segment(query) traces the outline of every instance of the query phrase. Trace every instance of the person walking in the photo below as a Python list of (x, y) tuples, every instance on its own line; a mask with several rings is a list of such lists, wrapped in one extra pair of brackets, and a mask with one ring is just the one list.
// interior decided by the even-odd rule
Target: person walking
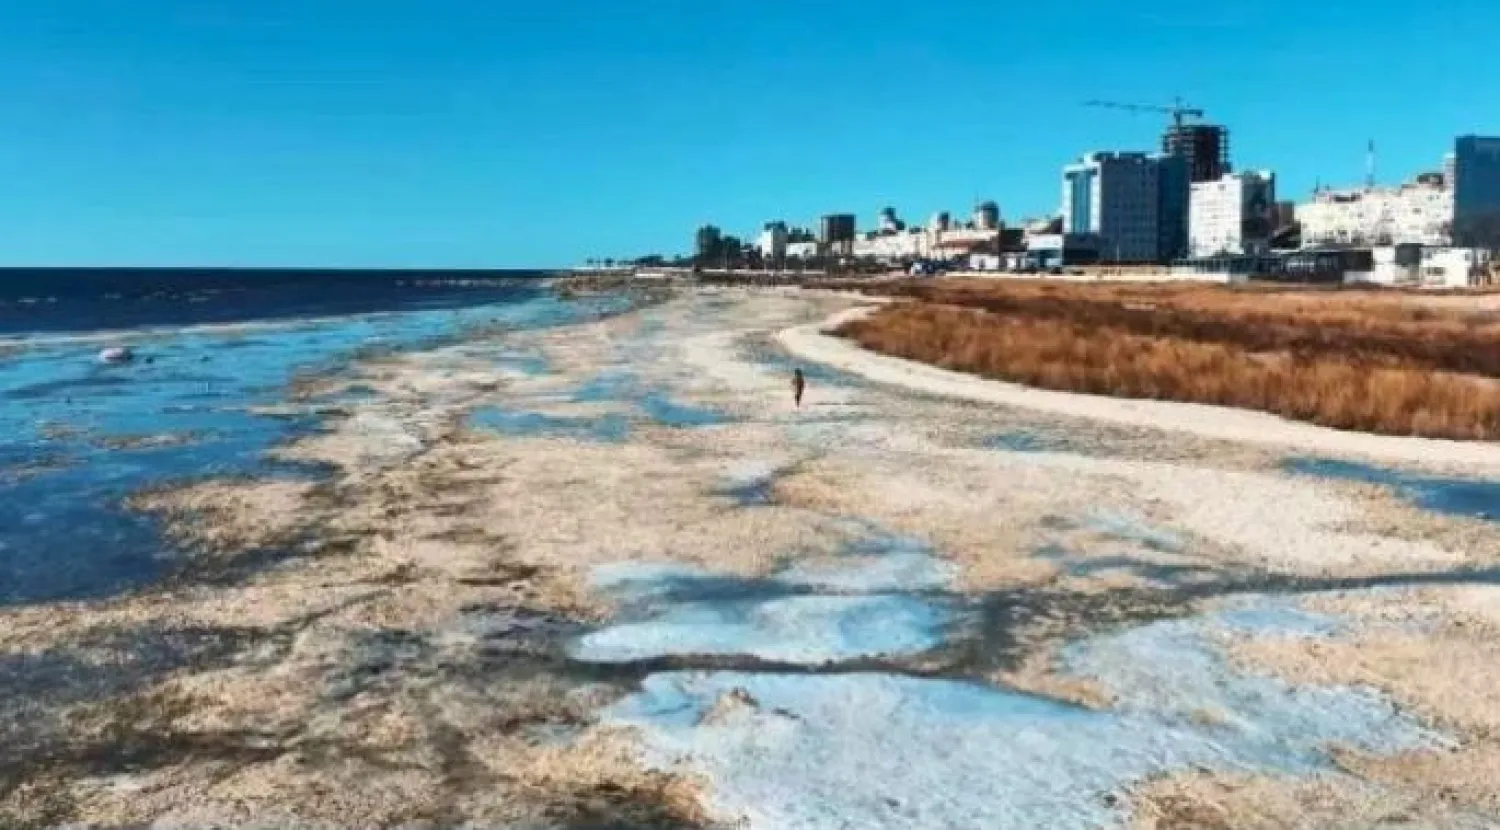
[(794, 371), (791, 383), (795, 406), (800, 409), (806, 385), (805, 378), (801, 369), (797, 367)]

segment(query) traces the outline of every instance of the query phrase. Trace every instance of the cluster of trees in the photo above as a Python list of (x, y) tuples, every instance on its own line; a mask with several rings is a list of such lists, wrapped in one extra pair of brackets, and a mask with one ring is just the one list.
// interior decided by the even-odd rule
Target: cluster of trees
[[(759, 270), (776, 267), (794, 268), (813, 265), (796, 258), (790, 258), (785, 262), (769, 262), (759, 248), (733, 235), (725, 235), (716, 226), (706, 225), (698, 229), (695, 235), (695, 254), (691, 264), (702, 268)], [(799, 228), (787, 229), (787, 243), (802, 243), (814, 241), (815, 237), (810, 230)]]
[(593, 268), (613, 269), (618, 268), (661, 268), (665, 267), (680, 268), (690, 268), (695, 264), (693, 259), (688, 257), (669, 257), (659, 254), (651, 254), (632, 259), (626, 258), (617, 259), (613, 258), (591, 258), (586, 260), (586, 267)]
[(717, 226), (707, 225), (700, 228), (695, 235), (695, 251), (694, 264), (706, 268), (752, 267), (746, 263), (750, 255), (758, 255), (758, 251), (733, 235), (724, 235)]

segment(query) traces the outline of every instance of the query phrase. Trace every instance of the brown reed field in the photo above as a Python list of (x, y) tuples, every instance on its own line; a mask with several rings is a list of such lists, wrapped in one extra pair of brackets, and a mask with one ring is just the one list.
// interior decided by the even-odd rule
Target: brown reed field
[(842, 328), (839, 333), (874, 351), (987, 377), (1063, 391), (1222, 405), (1264, 411), (1329, 427), (1386, 434), (1489, 441), (1500, 437), (1500, 308), (1497, 295), (1438, 296), (1371, 290), (1026, 281), (893, 282), (868, 291), (904, 299)]

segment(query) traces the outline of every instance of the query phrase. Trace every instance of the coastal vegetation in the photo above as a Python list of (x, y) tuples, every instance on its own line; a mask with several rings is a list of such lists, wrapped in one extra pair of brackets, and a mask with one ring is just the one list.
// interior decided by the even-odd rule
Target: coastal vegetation
[(1450, 439), (1494, 440), (1500, 433), (1500, 318), (1488, 297), (1436, 297), (1381, 291), (1033, 282), (900, 283), (881, 286), (878, 292), (906, 299), (842, 327), (839, 333), (874, 351), (992, 378), (1062, 391), (1221, 405), (1258, 410), (1334, 428)]

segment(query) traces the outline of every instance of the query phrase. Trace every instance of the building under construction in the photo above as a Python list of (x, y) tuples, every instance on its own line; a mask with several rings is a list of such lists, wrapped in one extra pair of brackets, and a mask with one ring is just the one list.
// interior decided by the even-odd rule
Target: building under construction
[(1228, 129), (1222, 126), (1207, 124), (1186, 124), (1178, 121), (1167, 128), (1162, 140), (1163, 154), (1180, 156), (1186, 159), (1191, 183), (1217, 181), (1231, 172), (1229, 138)]

